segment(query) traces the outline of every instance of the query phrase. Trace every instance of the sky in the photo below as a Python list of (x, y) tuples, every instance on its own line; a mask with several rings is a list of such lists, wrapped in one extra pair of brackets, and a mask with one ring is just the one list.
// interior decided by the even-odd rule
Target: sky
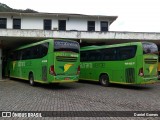
[(35, 10), (39, 12), (56, 13), (71, 13), (78, 14), (97, 15), (114, 16), (118, 16), (117, 20), (111, 24), (110, 29), (110, 31), (120, 31), (141, 32), (160, 32), (160, 0), (0, 0), (0, 2), (5, 4), (12, 8), (17, 9), (25, 9), (29, 8)]

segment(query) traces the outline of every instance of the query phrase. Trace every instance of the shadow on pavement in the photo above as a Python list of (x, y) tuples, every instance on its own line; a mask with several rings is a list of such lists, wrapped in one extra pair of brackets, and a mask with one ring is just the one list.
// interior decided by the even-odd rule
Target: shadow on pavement
[[(153, 88), (153, 85), (152, 87), (153, 84), (144, 84), (140, 85), (136, 84), (138, 85), (134, 84), (136, 85), (131, 85), (119, 84), (111, 83), (109, 87), (120, 88), (127, 89), (140, 90), (146, 90), (144, 89), (149, 90)], [(99, 82), (95, 81), (90, 81), (80, 80), (79, 83), (88, 84), (96, 85), (99, 86), (97, 85), (101, 86)], [(159, 83), (154, 83), (157, 84)]]
[(11, 79), (9, 80), (12, 81), (16, 81), (20, 83), (24, 83), (28, 85), (28, 86), (35, 87), (39, 87), (40, 88), (41, 87), (42, 88), (55, 90), (70, 89), (76, 89), (76, 86), (74, 86), (74, 82), (72, 83), (59, 83), (61, 84), (53, 83), (47, 84), (43, 83), (45, 84), (39, 83), (36, 82), (34, 86), (32, 86), (30, 85), (28, 80), (24, 80), (13, 78)]

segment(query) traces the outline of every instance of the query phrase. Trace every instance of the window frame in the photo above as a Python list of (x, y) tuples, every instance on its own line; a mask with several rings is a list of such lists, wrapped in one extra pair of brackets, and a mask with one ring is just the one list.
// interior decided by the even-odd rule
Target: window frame
[(52, 26), (52, 20), (50, 19), (44, 19), (43, 22), (43, 29), (46, 30), (51, 30)]
[[(60, 31), (66, 31), (66, 20), (58, 20), (58, 30), (60, 30)], [(63, 25), (62, 23), (64, 22), (65, 24)], [(61, 24), (62, 24), (62, 25)]]
[[(107, 32), (109, 28), (109, 24), (108, 21), (101, 21), (100, 26), (101, 24), (100, 28), (101, 26), (101, 31), (103, 32)], [(102, 26), (104, 22), (105, 24), (106, 22), (107, 26)]]
[(24, 60), (35, 59), (39, 59), (44, 57), (48, 54), (49, 46), (49, 42), (44, 42), (46, 43), (43, 43), (33, 46), (18, 50), (16, 50), (11, 53), (11, 59), (14, 60)]
[[(95, 25), (95, 21), (88, 21), (87, 24), (87, 30), (90, 31), (95, 31)], [(90, 25), (93, 24), (94, 24), (94, 25)]]
[[(116, 59), (121, 60), (126, 60), (134, 58), (136, 55), (137, 49), (137, 45), (133, 45), (131, 46), (119, 47), (117, 48), (117, 52), (118, 56), (117, 54), (118, 58)], [(123, 53), (122, 54), (122, 52), (123, 52)], [(128, 53), (127, 54), (127, 52), (128, 52)], [(124, 56), (125, 56), (125, 57), (124, 58)]]
[[(13, 29), (21, 29), (21, 19), (19, 18), (13, 18)], [(18, 23), (19, 24), (15, 24), (16, 19), (17, 20), (19, 20)]]
[[(0, 18), (0, 29), (6, 29), (7, 27), (7, 18)], [(1, 23), (2, 21), (2, 25)], [(3, 20), (4, 20), (4, 21), (3, 22)], [(4, 24), (3, 25), (3, 23), (4, 23)]]
[[(131, 59), (135, 57), (137, 50), (137, 45), (133, 45), (131, 46), (116, 47), (110, 48), (106, 48), (91, 50), (81, 51), (80, 56), (81, 54), (80, 58), (81, 63), (82, 62), (89, 61), (121, 61)], [(122, 57), (122, 53), (120, 52), (123, 52), (126, 48), (126, 50), (128, 49), (132, 49), (134, 53), (130, 54), (132, 53), (128, 54), (128, 56), (124, 58)], [(106, 55), (105, 56), (106, 51), (108, 51)]]

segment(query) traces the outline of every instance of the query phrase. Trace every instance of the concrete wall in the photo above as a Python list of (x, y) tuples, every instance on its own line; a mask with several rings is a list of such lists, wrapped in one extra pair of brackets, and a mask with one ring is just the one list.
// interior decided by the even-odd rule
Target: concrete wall
[(132, 40), (160, 40), (160, 33), (142, 32), (112, 32), (93, 32), (75, 31), (53, 31), (35, 30), (18, 30), (4, 29), (0, 29), (0, 37), (3, 37), (3, 39), (8, 37), (11, 38), (11, 37), (16, 39), (17, 38), (36, 38), (40, 39), (43, 38), (63, 38), (80, 39), (85, 39), (94, 40), (92, 39), (99, 40), (103, 39), (106, 40), (108, 39), (113, 40)]

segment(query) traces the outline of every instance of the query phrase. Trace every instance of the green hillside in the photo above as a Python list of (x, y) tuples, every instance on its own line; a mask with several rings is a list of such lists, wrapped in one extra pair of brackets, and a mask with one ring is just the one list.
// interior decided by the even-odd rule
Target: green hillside
[(14, 9), (6, 5), (7, 4), (0, 3), (0, 12), (14, 12), (27, 13), (38, 13), (38, 12), (31, 9), (22, 10), (20, 9)]

